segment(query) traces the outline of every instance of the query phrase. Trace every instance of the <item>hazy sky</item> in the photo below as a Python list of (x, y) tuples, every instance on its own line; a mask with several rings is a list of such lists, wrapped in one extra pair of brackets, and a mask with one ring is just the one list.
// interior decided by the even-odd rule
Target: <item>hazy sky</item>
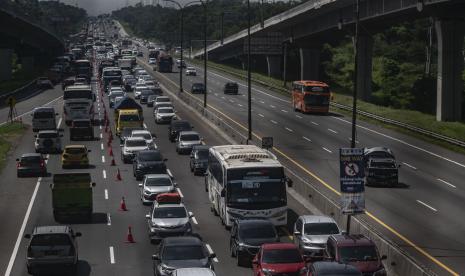
[[(156, 3), (164, 4), (163, 0), (60, 0), (61, 2), (69, 4), (76, 5), (76, 4), (80, 7), (86, 9), (89, 15), (96, 15), (104, 13), (108, 13), (112, 11), (112, 10), (116, 10), (120, 8), (125, 6), (126, 4), (133, 5), (142, 1), (146, 4), (152, 4), (150, 3), (158, 4)], [(181, 3), (191, 1), (189, 0), (177, 0)]]

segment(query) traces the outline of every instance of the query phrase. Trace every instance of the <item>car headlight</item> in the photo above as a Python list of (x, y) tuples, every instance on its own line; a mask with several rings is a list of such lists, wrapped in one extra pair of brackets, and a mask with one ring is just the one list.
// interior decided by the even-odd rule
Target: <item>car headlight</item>
[(167, 274), (171, 275), (172, 271), (173, 273), (174, 268), (164, 265), (166, 264), (162, 264), (158, 267), (160, 267), (160, 271)]
[(151, 195), (151, 192), (147, 190), (145, 190), (143, 191), (145, 195)]
[(264, 274), (265, 275), (270, 275), (270, 276), (274, 274), (272, 273), (276, 272), (272, 269), (264, 268), (263, 267), (262, 271)]

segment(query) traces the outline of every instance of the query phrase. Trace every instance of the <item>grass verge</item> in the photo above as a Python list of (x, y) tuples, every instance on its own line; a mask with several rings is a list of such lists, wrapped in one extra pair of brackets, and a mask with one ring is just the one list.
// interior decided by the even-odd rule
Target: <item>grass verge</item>
[(10, 124), (6, 124), (2, 126), (0, 126), (0, 170), (2, 170), (3, 169), (5, 165), (7, 160), (7, 156), (12, 146), (14, 140), (15, 140), (19, 137), (25, 132), (26, 128), (26, 126), (20, 123), (14, 123)]
[[(441, 134), (458, 140), (465, 141), (465, 124), (462, 122), (438, 122), (434, 115), (427, 114), (412, 110), (396, 109), (377, 105), (359, 100), (357, 104), (359, 110), (367, 112), (398, 121)], [(372, 119), (359, 115), (359, 118), (365, 121), (404, 133), (409, 135), (447, 148), (458, 152), (465, 153), (465, 149), (450, 144), (439, 140), (422, 135), (418, 133)], [(283, 84), (283, 80), (273, 78), (257, 73), (252, 73), (252, 81), (269, 88), (279, 93), (288, 97), (290, 96), (289, 90), (290, 82), (288, 82), (286, 88)], [(209, 67), (227, 73), (245, 80), (246, 78), (246, 71), (222, 64), (209, 61)], [(344, 94), (333, 92), (333, 101), (345, 105), (352, 105), (352, 97)], [(347, 111), (334, 107), (331, 107), (333, 111), (345, 114), (350, 115)], [(199, 60), (192, 60), (192, 62), (201, 66), (203, 61)]]

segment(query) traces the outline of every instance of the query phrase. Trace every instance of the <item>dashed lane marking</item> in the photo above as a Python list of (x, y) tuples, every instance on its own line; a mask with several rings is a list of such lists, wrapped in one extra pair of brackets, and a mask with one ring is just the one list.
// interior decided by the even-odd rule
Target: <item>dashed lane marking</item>
[(297, 118), (302, 119), (303, 117), (299, 115), (295, 115)]
[(446, 181), (439, 178), (437, 178), (437, 180), (453, 188), (456, 188), (456, 186)]
[(108, 196), (108, 191), (106, 188), (104, 192), (105, 196), (105, 198), (107, 201), (109, 197)]
[(319, 125), (319, 124), (313, 121), (311, 121), (311, 123), (317, 126)]
[(263, 115), (259, 113), (258, 115), (263, 118), (264, 118), (264, 115)]
[(107, 225), (110, 226), (111, 226), (111, 217), (110, 213), (107, 213)]
[(106, 171), (107, 170), (103, 170), (102, 172), (104, 180), (105, 179), (106, 179), (107, 176)]
[[(213, 254), (214, 252), (209, 244), (206, 244), (207, 249), (209, 252), (209, 254)], [(218, 263), (219, 261), (216, 256), (213, 260), (214, 260), (214, 262)]]
[(104, 145), (105, 144), (101, 143), (101, 150), (104, 150)]
[(102, 158), (102, 163), (105, 163), (105, 156), (102, 155), (101, 160)]
[(293, 132), (293, 130), (287, 127), (285, 127), (286, 130), (290, 132)]
[(281, 111), (284, 113), (288, 113), (288, 111), (282, 109)]
[(329, 153), (332, 153), (332, 151), (324, 147), (321, 148)]
[(422, 201), (418, 200), (416, 200), (418, 203), (422, 205), (435, 212), (437, 212), (437, 209), (436, 209), (431, 206), (427, 204)]
[(408, 167), (414, 170), (416, 170), (418, 169), (414, 166), (404, 162), (401, 163)]
[(337, 134), (338, 132), (332, 129), (327, 128), (329, 129), (327, 130), (333, 133)]
[(272, 124), (277, 124), (277, 122), (273, 120), (270, 120), (270, 122), (274, 123)]
[(302, 138), (305, 140), (309, 141), (307, 142), (312, 142), (312, 140), (304, 136)]
[(184, 197), (180, 189), (178, 188), (176, 188), (176, 189), (179, 194), (181, 198), (185, 198)]
[(110, 262), (111, 264), (115, 264), (114, 250), (113, 246), (110, 246), (109, 249), (110, 258)]

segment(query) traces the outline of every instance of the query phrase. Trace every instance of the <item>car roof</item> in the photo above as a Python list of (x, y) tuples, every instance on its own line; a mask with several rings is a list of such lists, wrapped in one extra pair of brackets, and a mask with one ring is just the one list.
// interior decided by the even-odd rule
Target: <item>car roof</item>
[(236, 220), (236, 222), (238, 226), (245, 225), (273, 225), (272, 222), (266, 219), (256, 218), (253, 218), (249, 219), (244, 219)]
[(39, 153), (25, 153), (21, 155), (21, 158), (30, 157), (39, 157), (43, 156)]
[(299, 216), (304, 224), (309, 223), (336, 223), (334, 219), (330, 217), (326, 216), (308, 215)]
[(161, 107), (157, 108), (158, 110), (169, 109), (173, 109), (173, 107), (171, 106), (159, 106)]
[(39, 130), (38, 134), (50, 133), (51, 134), (53, 133), (54, 134), (58, 133), (58, 130)]
[(73, 148), (78, 149), (84, 149), (87, 147), (84, 145), (68, 145), (64, 147), (66, 148), (64, 149), (69, 149)]
[(151, 134), (148, 130), (142, 129), (144, 130), (132, 130), (132, 132), (130, 133), (135, 134)]
[(88, 119), (73, 119), (72, 122), (77, 122), (75, 121), (80, 122), (88, 122), (92, 120)]
[(203, 243), (199, 238), (191, 236), (188, 236), (184, 237), (168, 237), (163, 239), (164, 246), (168, 246), (185, 245), (203, 245)]
[(200, 134), (198, 132), (194, 131), (181, 131), (179, 134), (180, 136), (185, 135), (196, 135), (200, 136)]
[(157, 98), (161, 98), (159, 99), (164, 98), (171, 99), (167, 96), (157, 96)]
[(154, 208), (162, 208), (177, 207), (181, 207), (185, 209), (186, 209), (186, 213), (187, 211), (186, 207), (185, 206), (182, 202), (180, 203), (166, 203), (158, 204), (156, 201), (154, 204)]
[(128, 141), (145, 141), (143, 142), (147, 141), (142, 137), (129, 137), (125, 140)]
[(332, 235), (328, 238), (334, 240), (338, 245), (345, 246), (364, 246), (368, 245), (375, 246), (374, 242), (369, 239), (363, 235), (361, 234), (353, 234), (349, 235), (345, 234), (340, 234), (336, 235)]
[(269, 249), (269, 250), (278, 249), (298, 249), (296, 245), (293, 243), (288, 243), (281, 242), (277, 243), (267, 243), (262, 245), (262, 248), (266, 250)]
[(145, 178), (158, 179), (164, 179), (166, 178), (171, 180), (171, 177), (167, 174), (147, 174), (146, 173)]
[(33, 112), (54, 112), (54, 108), (52, 107), (38, 107), (34, 108)]
[(33, 231), (33, 235), (44, 234), (66, 234), (70, 231), (69, 226), (61, 225), (58, 225), (54, 226), (39, 226), (35, 227)]
[(329, 261), (316, 261), (318, 262), (314, 262), (310, 265), (317, 271), (321, 273), (331, 273), (331, 275), (336, 275), (339, 273), (345, 273), (349, 272), (353, 274), (350, 275), (361, 275), (361, 273), (358, 269), (351, 265), (347, 264)]
[(173, 275), (180, 276), (215, 276), (215, 272), (208, 268), (179, 268), (174, 271), (175, 274)]

